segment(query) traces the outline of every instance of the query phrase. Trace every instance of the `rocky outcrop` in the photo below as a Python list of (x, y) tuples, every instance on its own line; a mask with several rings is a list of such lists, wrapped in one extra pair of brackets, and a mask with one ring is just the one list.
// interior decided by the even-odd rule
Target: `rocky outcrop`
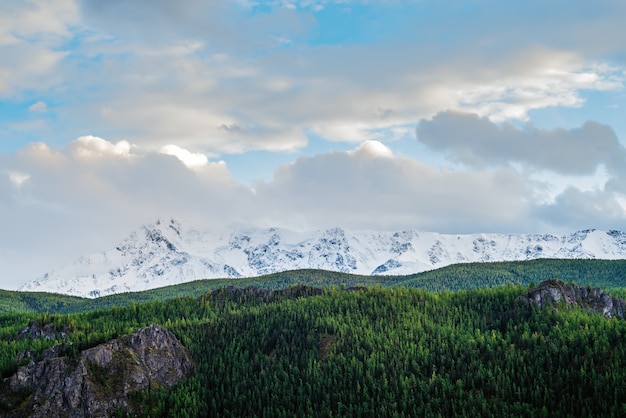
[(529, 290), (528, 294), (522, 297), (541, 308), (547, 305), (552, 305), (556, 307), (558, 304), (562, 303), (569, 307), (582, 307), (601, 314), (608, 318), (618, 317), (623, 320), (626, 309), (626, 300), (618, 299), (602, 292), (599, 288), (583, 287), (570, 283), (566, 283), (560, 280), (549, 280), (543, 282), (538, 286)]
[(39, 362), (32, 361), (26, 366), (21, 367), (9, 380), (10, 390), (32, 393), (26, 404), (20, 407), (12, 416), (45, 417), (77, 417), (114, 416), (118, 411), (130, 412), (132, 408), (127, 397), (132, 392), (170, 386), (192, 373), (194, 367), (185, 349), (171, 332), (157, 325), (151, 325), (135, 333), (116, 339), (81, 352), (77, 358), (60, 357), (66, 352), (67, 346), (58, 346), (43, 353)]
[(62, 325), (60, 330), (55, 330), (52, 324), (47, 324), (43, 326), (40, 325), (39, 321), (33, 320), (23, 329), (17, 334), (17, 339), (32, 338), (40, 338), (53, 339), (58, 338), (65, 339), (67, 336), (67, 334), (73, 332), (73, 329), (67, 325)]

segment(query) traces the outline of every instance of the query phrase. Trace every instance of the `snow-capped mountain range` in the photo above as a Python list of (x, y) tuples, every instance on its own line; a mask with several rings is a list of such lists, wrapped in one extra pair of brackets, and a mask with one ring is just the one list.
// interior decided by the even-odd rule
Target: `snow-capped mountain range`
[(52, 271), (20, 288), (24, 291), (45, 291), (87, 297), (95, 297), (130, 291), (139, 291), (201, 279), (248, 277), (296, 269), (311, 268), (367, 275), (405, 275), (439, 268), (455, 263), (524, 260), (539, 258), (626, 259), (626, 233), (615, 231), (586, 230), (564, 235), (538, 234), (487, 234), (453, 235), (407, 230), (395, 232), (351, 231), (338, 228), (308, 232), (298, 232), (276, 228), (255, 228), (235, 230), (229, 233), (220, 233), (170, 219), (141, 227), (113, 249), (80, 258), (70, 265)]

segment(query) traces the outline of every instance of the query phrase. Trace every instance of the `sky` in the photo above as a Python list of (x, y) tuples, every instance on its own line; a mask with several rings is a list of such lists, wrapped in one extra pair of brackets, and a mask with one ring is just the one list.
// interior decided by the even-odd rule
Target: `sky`
[(12, 289), (78, 257), (111, 248), (140, 225), (169, 217), (222, 230), (238, 225), (311, 230), (340, 226), (348, 229), (391, 230), (412, 229), (445, 233), (566, 233), (588, 228), (626, 230), (626, 91), (625, 1), (619, 0), (528, 0), (520, 3), (495, 0), (245, 0), (1, 0), (0, 11), (0, 288)]

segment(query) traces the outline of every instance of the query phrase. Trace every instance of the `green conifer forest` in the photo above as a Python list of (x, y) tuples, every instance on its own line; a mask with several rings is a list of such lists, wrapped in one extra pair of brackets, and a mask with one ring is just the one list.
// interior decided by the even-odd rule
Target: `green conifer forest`
[[(29, 416), (22, 408), (30, 393), (11, 393), (6, 380), (20, 365), (16, 356), (27, 348), (36, 354), (61, 342), (71, 348), (64, 354), (69, 358), (90, 347), (156, 322), (172, 331), (188, 350), (196, 367), (195, 373), (169, 389), (157, 388), (132, 394), (133, 416), (158, 417), (538, 417), (613, 417), (626, 416), (626, 321), (559, 304), (540, 308), (524, 299), (529, 282), (540, 278), (534, 275), (514, 284), (431, 291), (400, 284), (392, 285), (370, 282), (348, 287), (345, 283), (315, 286), (290, 283), (279, 290), (260, 286), (207, 288), (200, 294), (130, 300), (125, 305), (60, 313), (54, 309), (35, 311), (36, 299), (41, 306), (71, 307), (75, 301), (51, 295), (27, 295), (34, 300), (23, 302), (26, 295), (15, 293), (3, 296), (4, 306), (16, 308), (0, 315), (0, 416)], [(53, 338), (17, 338), (18, 333), (33, 320), (60, 332)], [(614, 273), (618, 268), (609, 264), (599, 266)], [(326, 273), (317, 272), (310, 281), (319, 280)], [(617, 278), (612, 289), (620, 295)]]

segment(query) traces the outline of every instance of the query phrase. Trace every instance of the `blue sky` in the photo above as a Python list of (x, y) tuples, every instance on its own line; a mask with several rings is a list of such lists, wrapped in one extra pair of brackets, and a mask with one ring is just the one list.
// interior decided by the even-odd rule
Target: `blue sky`
[(586, 228), (626, 230), (626, 124), (625, 119), (626, 37), (622, 36), (626, 4), (621, 0), (578, 1), (290, 0), (193, 0), (182, 2), (159, 0), (6, 0), (0, 4), (0, 210), (3, 222), (0, 238), (0, 262), (5, 268), (0, 287), (11, 288), (84, 254), (109, 248), (135, 227), (160, 217), (173, 217), (223, 228), (236, 224), (312, 229), (340, 226), (353, 229), (417, 229), (451, 233), (498, 232), (569, 232)]

